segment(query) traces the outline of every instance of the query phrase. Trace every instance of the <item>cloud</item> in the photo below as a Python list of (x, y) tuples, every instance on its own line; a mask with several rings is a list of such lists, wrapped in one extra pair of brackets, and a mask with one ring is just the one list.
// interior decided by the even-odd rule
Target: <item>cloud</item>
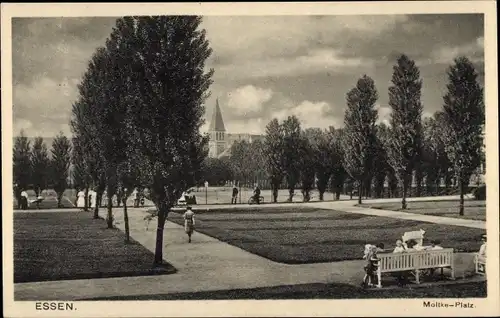
[(271, 100), (274, 92), (270, 89), (265, 89), (253, 86), (254, 85), (245, 85), (247, 86), (240, 87), (232, 91), (227, 94), (227, 101), (226, 106), (231, 113), (238, 117), (245, 116), (258, 113), (262, 111), (264, 104)]
[(202, 26), (207, 30), (207, 35), (212, 47), (218, 56), (227, 57), (237, 60), (245, 60), (249, 58), (257, 59), (261, 57), (293, 55), (303, 49), (309, 48), (313, 42), (326, 45), (341, 42), (348, 33), (361, 38), (376, 35), (391, 29), (398, 23), (407, 20), (407, 16), (403, 15), (353, 16), (347, 16), (238, 16), (234, 17), (222, 16), (205, 16)]
[(378, 114), (377, 123), (383, 123), (387, 125), (389, 125), (391, 115), (392, 111), (391, 107), (387, 106), (382, 106), (378, 104), (375, 107), (376, 110), (378, 110)]
[(463, 44), (458, 46), (443, 46), (438, 48), (431, 52), (430, 57), (431, 63), (446, 64), (454, 63), (453, 62), (454, 59), (460, 56), (465, 56), (469, 58), (473, 63), (477, 63), (484, 62), (484, 37), (481, 36), (473, 41), (468, 43)]
[(375, 65), (375, 61), (354, 57), (342, 57), (338, 50), (330, 49), (319, 49), (312, 50), (303, 55), (288, 57), (280, 57), (253, 61), (251, 60), (240, 63), (234, 63), (218, 66), (215, 76), (218, 78), (228, 78), (235, 80), (270, 77), (296, 76), (312, 74), (320, 72), (333, 74), (338, 73), (348, 73), (355, 69), (363, 69), (369, 72)]
[(290, 108), (277, 111), (272, 114), (272, 118), (276, 118), (281, 121), (292, 115), (296, 116), (300, 120), (302, 128), (327, 128), (330, 126), (339, 127), (343, 125), (343, 118), (340, 117), (328, 116), (329, 111), (333, 106), (324, 101), (316, 102), (312, 102), (306, 100)]
[(16, 134), (22, 132), (20, 131), (24, 131), (24, 135), (28, 135), (28, 133), (33, 126), (33, 123), (27, 119), (21, 118), (16, 120), (13, 123), (13, 133)]

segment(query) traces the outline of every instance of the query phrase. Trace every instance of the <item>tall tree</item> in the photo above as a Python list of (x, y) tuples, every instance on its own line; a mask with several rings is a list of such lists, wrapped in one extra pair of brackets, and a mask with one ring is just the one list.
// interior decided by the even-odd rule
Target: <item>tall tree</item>
[(285, 175), (284, 166), (284, 132), (282, 126), (275, 117), (274, 119), (270, 121), (266, 127), (266, 132), (264, 144), (264, 151), (266, 162), (266, 166), (271, 186), (273, 202), (277, 203), (278, 191)]
[(391, 126), (392, 136), (388, 150), (389, 163), (393, 168), (402, 186), (402, 208), (406, 210), (407, 206), (406, 199), (411, 182), (415, 164), (420, 158), (421, 148), (421, 133), (422, 127), (421, 120), (422, 112), (421, 95), (422, 81), (420, 78), (420, 72), (414, 61), (405, 55), (401, 55), (397, 60), (397, 64), (393, 67), (392, 84), (389, 88), (389, 104), (392, 108), (391, 117)]
[(374, 81), (366, 75), (365, 75), (357, 81), (356, 87), (350, 90), (346, 95), (347, 107), (344, 118), (345, 128), (345, 136), (343, 144), (345, 150), (344, 165), (347, 171), (352, 178), (357, 181), (358, 191), (358, 203), (362, 203), (362, 187), (371, 177), (371, 171), (373, 166), (375, 133), (375, 125), (378, 115), (375, 106), (378, 96)]
[(439, 193), (439, 189), (442, 179), (445, 178), (448, 172), (450, 165), (445, 149), (445, 142), (444, 140), (446, 124), (442, 112), (437, 112), (431, 117), (426, 119), (423, 124), (423, 168), (426, 179), (426, 186), (429, 193), (437, 195)]
[[(237, 179), (239, 184), (243, 184), (245, 186), (251, 186), (255, 180), (253, 177), (255, 168), (254, 155), (252, 152), (252, 147), (251, 143), (245, 140), (241, 140), (233, 143), (230, 150), (231, 155), (230, 160), (231, 169), (234, 174), (235, 179)], [(210, 160), (205, 161), (210, 163)]]
[(344, 187), (348, 174), (344, 166), (344, 157), (345, 155), (343, 146), (344, 142), (344, 138), (346, 138), (346, 134), (344, 133), (344, 129), (335, 129), (331, 126), (328, 133), (330, 140), (330, 146), (332, 150), (331, 159), (332, 168), (332, 172), (330, 180), (331, 187), (334, 194), (335, 201), (340, 199), (340, 195)]
[(445, 138), (446, 151), (450, 160), (453, 164), (455, 175), (460, 191), (460, 203), (459, 214), (464, 215), (464, 195), (465, 189), (469, 184), (470, 178), (475, 169), (479, 167), (481, 163), (481, 150), (483, 143), (483, 128), (485, 121), (485, 115), (483, 95), (483, 90), (478, 81), (478, 74), (470, 60), (465, 57), (459, 57), (454, 60), (454, 64), (448, 69), (448, 79), (447, 92), (444, 96), (444, 116), (447, 123)]
[[(85, 167), (91, 180), (91, 187), (97, 194), (93, 217), (99, 219), (99, 205), (100, 199), (105, 189), (106, 183), (106, 179), (104, 163), (102, 154), (103, 148), (102, 140), (99, 137), (99, 129), (102, 129), (100, 122), (101, 118), (95, 114), (95, 108), (102, 107), (105, 85), (105, 79), (103, 75), (107, 68), (106, 61), (106, 51), (102, 46), (94, 53), (81, 82), (78, 86), (80, 97), (72, 106), (72, 118), (70, 123), (75, 140), (77, 141), (79, 158), (77, 159), (85, 163)], [(89, 190), (85, 189), (86, 205), (90, 206), (89, 197)]]
[(303, 202), (309, 202), (311, 197), (310, 196), (310, 191), (314, 188), (318, 156), (318, 152), (316, 149), (315, 141), (313, 136), (308, 136), (306, 135), (312, 131), (307, 132), (303, 131), (301, 138), (297, 147), (300, 153), (299, 162), (299, 173), (301, 186), (301, 190), (303, 197)]
[(42, 137), (36, 137), (33, 146), (30, 157), (31, 165), (32, 176), (32, 181), (37, 198), (43, 189), (46, 189), (48, 181), (49, 175), (49, 159), (47, 147)]
[(327, 189), (331, 176), (334, 170), (334, 167), (338, 160), (335, 145), (335, 129), (331, 127), (327, 130), (323, 130), (316, 128), (310, 128), (305, 130), (304, 133), (308, 139), (312, 149), (313, 157), (305, 163), (314, 167), (317, 182), (316, 184), (319, 194), (319, 200), (324, 201), (324, 194)]
[(300, 166), (301, 156), (300, 145), (302, 140), (300, 123), (298, 118), (294, 116), (290, 116), (282, 122), (283, 130), (283, 149), (284, 159), (283, 164), (287, 186), (288, 184), (289, 196), (288, 201), (292, 203), (295, 188), (300, 179)]
[(203, 18), (198, 16), (157, 16), (153, 17), (138, 17), (135, 21), (134, 46), (128, 49), (135, 53), (134, 65), (136, 72), (140, 104), (133, 112), (132, 128), (137, 132), (141, 167), (151, 198), (158, 210), (158, 221), (154, 264), (163, 263), (163, 239), (164, 225), (169, 212), (184, 190), (195, 183), (195, 175), (201, 168), (201, 157), (205, 155), (206, 139), (198, 132), (203, 123), (204, 105), (212, 79), (213, 70), (205, 72), (205, 63), (212, 53), (204, 30), (199, 28)]
[(69, 169), (71, 162), (71, 144), (68, 138), (60, 132), (55, 138), (52, 144), (50, 166), (51, 173), (53, 177), (53, 188), (57, 195), (58, 207), (61, 207), (61, 200), (64, 192), (68, 185), (68, 181)]
[(31, 153), (30, 146), (30, 142), (22, 130), (19, 136), (15, 137), (13, 151), (13, 180), (15, 184), (14, 189), (14, 194), (16, 198), (18, 204), (18, 208), (20, 208), (21, 191), (27, 190), (30, 183), (31, 175), (31, 162), (30, 157)]

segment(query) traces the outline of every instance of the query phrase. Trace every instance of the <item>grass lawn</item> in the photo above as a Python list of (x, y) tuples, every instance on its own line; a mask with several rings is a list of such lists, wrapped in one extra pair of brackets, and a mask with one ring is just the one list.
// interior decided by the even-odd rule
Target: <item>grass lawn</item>
[[(392, 248), (396, 240), (400, 238), (404, 232), (422, 229), (426, 231), (426, 240), (440, 239), (444, 247), (453, 247), (456, 251), (466, 252), (477, 251), (481, 244), (478, 237), (485, 231), (479, 229), (451, 226), (408, 220), (403, 220), (321, 209), (293, 206), (295, 207), (245, 209), (228, 211), (223, 210), (197, 211), (196, 230), (230, 244), (277, 262), (292, 264), (325, 262), (346, 260), (361, 259), (365, 244), (383, 242), (387, 248)], [(182, 215), (175, 213), (171, 213), (168, 219), (178, 224), (183, 224)]]
[(413, 213), (447, 217), (480, 220), (486, 221), (486, 201), (466, 200), (464, 203), (465, 208), (463, 217), (459, 215), (459, 201), (438, 201), (416, 202), (408, 202), (408, 208), (404, 210), (401, 209), (401, 202), (391, 203), (372, 203), (374, 204), (366, 203), (358, 206), (379, 209), (408, 212)]
[(24, 212), (14, 213), (14, 283), (41, 281), (129, 276), (135, 276), (172, 273), (176, 270), (168, 263), (160, 268), (152, 268), (154, 255), (144, 247), (134, 241), (130, 244), (124, 244), (124, 233), (117, 229), (107, 229), (106, 221), (102, 219), (92, 219), (92, 213), (76, 212)]
[(439, 284), (430, 286), (414, 288), (372, 289), (367, 290), (354, 286), (346, 284), (319, 284), (287, 285), (283, 286), (260, 288), (216, 291), (190, 293), (186, 293), (134, 296), (123, 296), (104, 298), (96, 298), (90, 300), (208, 300), (237, 299), (350, 299), (387, 298), (483, 298), (487, 296), (485, 282), (467, 282), (469, 283)]

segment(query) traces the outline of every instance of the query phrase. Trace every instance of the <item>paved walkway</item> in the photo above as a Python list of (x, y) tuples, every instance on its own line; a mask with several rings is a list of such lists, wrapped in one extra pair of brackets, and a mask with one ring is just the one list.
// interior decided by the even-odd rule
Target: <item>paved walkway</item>
[[(41, 300), (45, 299), (72, 300), (125, 295), (135, 295), (158, 294), (276, 286), (294, 284), (317, 283), (339, 283), (358, 284), (363, 273), (361, 260), (326, 263), (291, 265), (276, 263), (264, 258), (200, 233), (193, 234), (193, 243), (187, 244), (183, 227), (167, 221), (164, 233), (164, 257), (179, 270), (176, 274), (171, 275), (59, 281), (15, 284), (15, 300)], [(156, 233), (153, 221), (147, 232), (143, 218), (148, 213), (143, 209), (133, 209), (129, 209), (130, 229), (131, 237), (154, 253)], [(401, 218), (406, 218), (405, 213), (354, 207), (356, 201), (336, 201), (338, 202), (308, 203), (308, 205), (351, 212)], [(468, 254), (457, 254), (457, 275), (465, 273), (472, 265), (472, 256)], [(413, 215), (408, 218), (427, 217), (425, 221), (450, 225), (448, 218)], [(115, 209), (116, 226), (124, 231), (122, 209)], [(474, 222), (467, 220), (451, 219), (455, 221), (465, 221), (462, 226), (475, 227)], [(238, 208), (249, 208), (254, 206), (238, 205)], [(100, 209), (101, 216), (105, 215), (105, 209)], [(291, 206), (285, 203), (272, 206)], [(216, 208), (233, 208), (229, 205)]]

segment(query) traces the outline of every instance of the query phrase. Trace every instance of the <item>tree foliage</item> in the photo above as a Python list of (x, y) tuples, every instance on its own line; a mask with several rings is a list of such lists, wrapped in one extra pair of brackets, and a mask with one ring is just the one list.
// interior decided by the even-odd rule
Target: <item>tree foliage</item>
[(420, 72), (414, 61), (405, 55), (401, 55), (397, 60), (397, 64), (393, 67), (392, 84), (389, 88), (389, 104), (392, 110), (391, 115), (391, 138), (387, 153), (390, 165), (392, 166), (402, 186), (402, 208), (406, 210), (406, 196), (412, 180), (412, 175), (415, 168), (415, 164), (420, 160), (421, 146), (421, 134), (422, 127), (421, 120), (422, 112), (421, 95), (422, 81), (420, 78)]
[(358, 202), (361, 203), (361, 193), (362, 186), (367, 180), (371, 179), (371, 173), (373, 164), (373, 160), (375, 135), (375, 125), (378, 115), (375, 106), (378, 96), (374, 81), (366, 75), (365, 75), (357, 81), (356, 87), (350, 90), (346, 95), (347, 107), (344, 118), (345, 130), (345, 138), (343, 138), (343, 146), (345, 150), (344, 159), (344, 166), (346, 170), (353, 179), (358, 181), (358, 187), (359, 195)]
[(480, 166), (482, 158), (481, 150), (483, 143), (483, 131), (485, 119), (485, 115), (483, 95), (483, 90), (477, 79), (478, 75), (471, 61), (465, 57), (459, 57), (454, 60), (454, 64), (448, 69), (448, 76), (447, 93), (443, 96), (444, 104), (444, 118), (446, 122), (445, 145), (445, 150), (454, 168), (455, 176), (458, 180), (460, 193), (460, 216), (464, 213), (463, 199), (465, 188), (468, 184), (472, 173)]
[(71, 144), (69, 139), (61, 133), (57, 135), (52, 144), (50, 166), (50, 171), (52, 176), (53, 188), (57, 195), (58, 207), (61, 207), (61, 202), (62, 196), (68, 185), (69, 170), (71, 162)]
[(47, 147), (42, 137), (36, 137), (34, 141), (30, 156), (31, 170), (31, 180), (37, 197), (41, 194), (41, 191), (47, 188), (50, 175), (49, 170), (50, 164)]
[(284, 132), (283, 127), (276, 118), (275, 118), (270, 121), (266, 127), (266, 132), (264, 144), (263, 143), (265, 158), (265, 165), (270, 182), (273, 199), (273, 202), (277, 203), (278, 191), (285, 175), (284, 164), (285, 160), (284, 147)]
[(288, 202), (292, 202), (295, 188), (300, 180), (301, 156), (301, 143), (303, 142), (300, 123), (299, 119), (295, 116), (290, 116), (282, 122), (283, 131), (283, 167), (289, 192)]
[(19, 136), (15, 137), (14, 141), (13, 154), (13, 180), (15, 184), (14, 190), (14, 194), (16, 198), (19, 206), (20, 202), (20, 195), (23, 190), (27, 190), (30, 183), (31, 177), (31, 162), (30, 158), (31, 152), (30, 142), (22, 130)]

